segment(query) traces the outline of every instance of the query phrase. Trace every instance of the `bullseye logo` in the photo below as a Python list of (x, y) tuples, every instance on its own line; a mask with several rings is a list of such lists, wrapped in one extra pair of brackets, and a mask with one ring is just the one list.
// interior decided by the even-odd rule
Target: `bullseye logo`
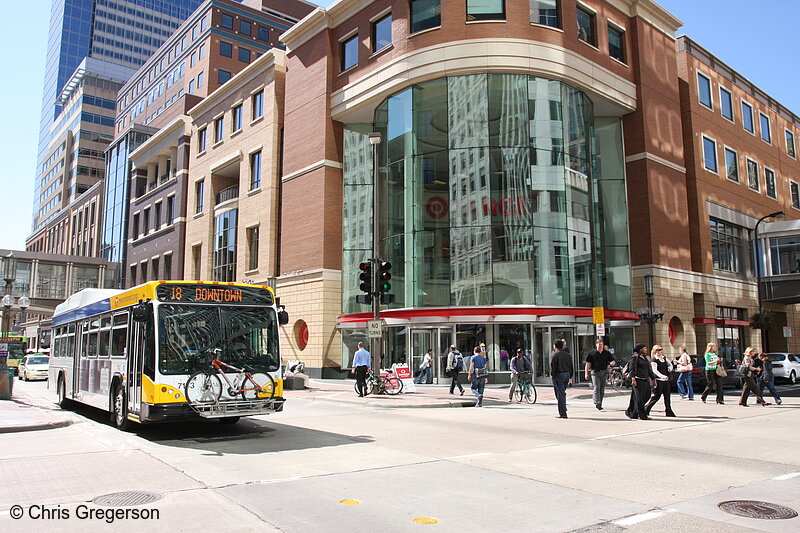
[(431, 218), (440, 218), (446, 216), (448, 209), (448, 205), (446, 200), (443, 197), (437, 196), (429, 199), (426, 205), (426, 210), (428, 214)]

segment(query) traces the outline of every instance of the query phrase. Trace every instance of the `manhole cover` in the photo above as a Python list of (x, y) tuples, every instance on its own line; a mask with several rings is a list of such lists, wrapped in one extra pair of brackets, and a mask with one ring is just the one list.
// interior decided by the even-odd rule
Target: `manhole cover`
[(163, 494), (143, 491), (131, 491), (127, 492), (113, 493), (97, 497), (91, 501), (97, 505), (113, 507), (131, 506), (146, 505), (163, 499)]
[(780, 505), (768, 502), (749, 500), (734, 500), (722, 502), (718, 506), (720, 509), (728, 513), (751, 518), (772, 520), (779, 519), (789, 519), (797, 517), (798, 513), (793, 509)]

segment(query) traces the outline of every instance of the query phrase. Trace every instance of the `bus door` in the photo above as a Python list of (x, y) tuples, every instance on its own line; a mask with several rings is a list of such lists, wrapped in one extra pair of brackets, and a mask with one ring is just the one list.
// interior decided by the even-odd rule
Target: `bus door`
[(85, 320), (76, 324), (75, 341), (75, 349), (73, 361), (72, 378), (73, 383), (72, 388), (73, 397), (80, 399), (83, 397), (80, 387), (81, 383), (81, 363), (84, 358), (82, 355), (85, 349), (84, 345), (87, 340), (87, 336), (83, 334), (84, 330), (88, 328), (88, 324)]
[(141, 410), (142, 388), (143, 356), (146, 343), (146, 322), (130, 320), (130, 339), (129, 346), (130, 348), (127, 360), (128, 365), (127, 374), (127, 389), (128, 413), (139, 414)]

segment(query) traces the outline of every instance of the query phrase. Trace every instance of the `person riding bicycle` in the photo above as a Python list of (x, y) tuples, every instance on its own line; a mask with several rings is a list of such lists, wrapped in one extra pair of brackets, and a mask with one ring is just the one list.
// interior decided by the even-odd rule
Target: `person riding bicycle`
[(510, 364), (511, 378), (511, 384), (509, 392), (509, 403), (512, 401), (515, 390), (518, 384), (521, 388), (522, 384), (519, 381), (521, 372), (532, 372), (532, 365), (529, 359), (524, 354), (523, 349), (517, 349), (514, 356), (511, 360)]

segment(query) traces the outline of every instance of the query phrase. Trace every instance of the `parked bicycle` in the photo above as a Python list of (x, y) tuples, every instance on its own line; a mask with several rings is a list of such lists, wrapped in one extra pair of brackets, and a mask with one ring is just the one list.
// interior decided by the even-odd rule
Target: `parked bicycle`
[[(275, 391), (275, 382), (269, 374), (262, 372), (251, 373), (245, 368), (238, 368), (220, 360), (217, 356), (222, 350), (218, 349), (208, 350), (214, 357), (211, 362), (209, 369), (198, 371), (191, 375), (185, 386), (185, 394), (189, 404), (205, 404), (218, 402), (221, 397), (223, 389), (222, 380), (227, 384), (227, 394), (232, 398), (239, 396), (244, 400), (267, 400), (273, 398)], [(223, 368), (237, 372), (232, 380), (228, 377)]]
[(626, 385), (624, 376), (622, 370), (621, 366), (616, 365), (609, 368), (607, 383), (608, 386), (612, 387), (613, 390), (618, 390)]
[(515, 396), (518, 402), (522, 402), (523, 398), (528, 404), (534, 404), (537, 399), (537, 392), (532, 380), (532, 372), (521, 372), (518, 376), (517, 387), (515, 391)]
[[(402, 381), (397, 378), (394, 374), (388, 374), (385, 376), (382, 375), (377, 378), (378, 394), (396, 395), (402, 392), (403, 386)], [(365, 379), (366, 381), (366, 394), (371, 394), (375, 388), (376, 382), (376, 378), (370, 369)], [(357, 383), (354, 386), (354, 390), (359, 394)]]

